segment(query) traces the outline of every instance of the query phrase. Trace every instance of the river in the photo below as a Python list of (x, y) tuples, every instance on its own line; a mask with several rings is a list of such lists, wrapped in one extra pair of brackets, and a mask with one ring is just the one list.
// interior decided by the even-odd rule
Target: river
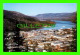
[(54, 20), (55, 23), (56, 21), (55, 27), (52, 26), (52, 27), (47, 28), (45, 27), (39, 30), (43, 30), (56, 29), (66, 29), (74, 27), (76, 27), (76, 24), (71, 22), (72, 21), (66, 21)]

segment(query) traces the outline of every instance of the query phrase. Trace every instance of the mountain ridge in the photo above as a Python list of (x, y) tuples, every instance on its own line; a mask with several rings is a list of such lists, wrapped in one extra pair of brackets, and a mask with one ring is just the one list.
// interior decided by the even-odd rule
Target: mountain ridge
[(71, 12), (73, 13), (49, 13), (39, 14), (34, 17), (36, 17), (41, 20), (69, 20), (74, 19), (71, 17), (76, 16), (77, 16), (77, 13), (75, 12)]

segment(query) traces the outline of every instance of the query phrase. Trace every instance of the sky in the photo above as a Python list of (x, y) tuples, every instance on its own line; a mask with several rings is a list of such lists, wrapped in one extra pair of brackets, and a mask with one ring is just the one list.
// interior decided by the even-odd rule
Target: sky
[(22, 13), (26, 15), (34, 16), (38, 14), (49, 13), (71, 13), (77, 11), (77, 4), (75, 3), (4, 3), (4, 10), (15, 11)]

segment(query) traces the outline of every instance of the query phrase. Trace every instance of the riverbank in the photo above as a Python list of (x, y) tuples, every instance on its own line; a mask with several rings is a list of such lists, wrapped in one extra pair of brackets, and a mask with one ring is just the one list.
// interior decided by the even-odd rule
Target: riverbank
[[(32, 48), (35, 48), (35, 51), (38, 52), (45, 52), (43, 51), (50, 52), (72, 52), (74, 50), (75, 52), (76, 50), (77, 49), (73, 50), (75, 49), (73, 47), (77, 45), (72, 46), (72, 42), (76, 40), (74, 37), (77, 37), (73, 35), (75, 34), (72, 34), (77, 30), (75, 29), (69, 28), (71, 29), (67, 29), (53, 30), (43, 30), (37, 31), (33, 30), (35, 31), (26, 32), (22, 32), (22, 30), (20, 33), (22, 37), (23, 35), (24, 41), (25, 44), (26, 42), (27, 40), (28, 51), (32, 52), (30, 51), (34, 52), (34, 49)], [(76, 44), (75, 42), (74, 44)], [(25, 46), (27, 45), (23, 45)], [(73, 49), (71, 49), (72, 47)], [(36, 46), (35, 47), (35, 45), (36, 45)], [(37, 49), (37, 50), (36, 51), (36, 49)]]
[[(68, 29), (62, 29), (56, 30), (52, 29), (48, 30), (37, 30), (39, 31), (34, 30), (26, 32), (24, 31), (20, 31), (20, 36), (18, 37), (13, 34), (15, 33), (10, 32), (9, 34), (8, 32), (8, 37), (4, 39), (7, 40), (6, 44), (4, 44), (8, 47), (6, 47), (9, 51), (10, 52), (15, 52), (15, 50), (18, 51), (15, 49), (19, 49), (21, 53), (22, 52), (75, 52), (76, 50), (76, 29), (74, 28), (70, 28)], [(18, 39), (18, 43), (16, 42)], [(17, 38), (16, 40), (14, 39)]]

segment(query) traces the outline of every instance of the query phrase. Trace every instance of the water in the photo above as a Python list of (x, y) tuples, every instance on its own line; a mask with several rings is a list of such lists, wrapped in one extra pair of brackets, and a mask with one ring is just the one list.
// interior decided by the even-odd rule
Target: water
[(45, 27), (39, 30), (43, 30), (56, 29), (66, 29), (74, 27), (76, 27), (76, 24), (71, 22), (72, 21), (64, 21), (54, 20), (55, 23), (56, 21), (55, 27), (51, 27), (47, 28)]

